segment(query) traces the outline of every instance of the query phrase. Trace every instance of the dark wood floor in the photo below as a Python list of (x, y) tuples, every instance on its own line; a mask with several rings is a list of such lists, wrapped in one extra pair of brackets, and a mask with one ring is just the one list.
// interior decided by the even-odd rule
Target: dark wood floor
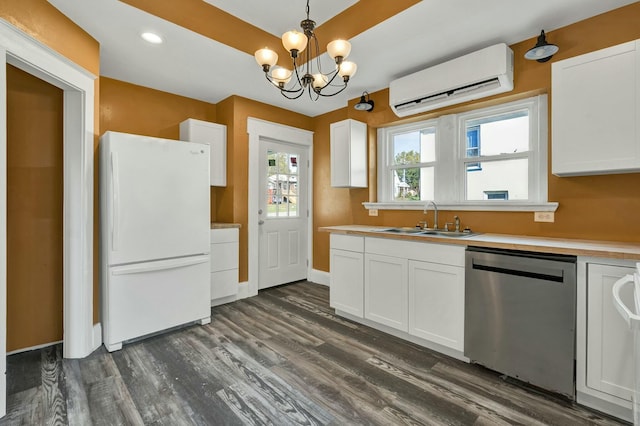
[(446, 425), (610, 425), (619, 423), (562, 400), (530, 391), (503, 380), (496, 374), (478, 366), (465, 364), (377, 331), (334, 316), (328, 305), (328, 288), (305, 282), (262, 291), (257, 297), (214, 308), (211, 325), (193, 326), (126, 345), (122, 350), (110, 354), (102, 348), (84, 360), (62, 360), (59, 346), (8, 357), (8, 413), (0, 425), (70, 424), (75, 425), (247, 425), (310, 425), (321, 424), (344, 425)]

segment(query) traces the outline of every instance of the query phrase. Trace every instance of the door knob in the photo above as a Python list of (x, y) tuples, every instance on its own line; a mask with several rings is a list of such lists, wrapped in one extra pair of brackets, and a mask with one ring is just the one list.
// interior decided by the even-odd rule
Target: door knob
[(258, 211), (258, 214), (262, 214), (263, 212), (262, 208), (261, 210), (260, 208)]
[(263, 225), (264, 224), (264, 220), (259, 220), (258, 223), (259, 225)]

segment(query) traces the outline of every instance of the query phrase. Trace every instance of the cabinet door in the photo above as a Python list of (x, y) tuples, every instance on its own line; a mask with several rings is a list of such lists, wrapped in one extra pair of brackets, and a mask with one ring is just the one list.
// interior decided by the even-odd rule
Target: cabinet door
[[(614, 283), (625, 275), (634, 273), (634, 268), (629, 267), (613, 266), (589, 263), (587, 272), (587, 387), (630, 401), (633, 388), (633, 335), (616, 309), (613, 302), (612, 289)], [(627, 293), (622, 294), (623, 300), (630, 307), (634, 307), (633, 294), (631, 286), (626, 286)]]
[(330, 306), (336, 309), (363, 318), (364, 292), (364, 276), (363, 253), (348, 251), (344, 250), (330, 249)]
[(408, 267), (409, 315), (409, 334), (458, 350), (463, 352), (464, 338), (464, 268), (418, 261), (409, 261)]
[(407, 310), (408, 298), (408, 281), (407, 277), (408, 265), (408, 260), (404, 259), (367, 253), (365, 257), (365, 318), (405, 332), (408, 330), (408, 314)]
[(192, 119), (187, 119), (180, 124), (180, 140), (202, 143), (207, 143), (210, 147), (210, 186), (226, 186), (226, 170), (227, 154), (226, 143), (227, 141), (225, 125)]
[(626, 172), (640, 169), (640, 56), (639, 41), (633, 41), (553, 63), (552, 68), (552, 172), (557, 175), (582, 175)]
[(331, 167), (331, 186), (336, 187), (367, 187), (367, 176), (368, 172), (367, 163), (367, 145), (366, 124), (350, 119), (330, 124), (330, 145)]

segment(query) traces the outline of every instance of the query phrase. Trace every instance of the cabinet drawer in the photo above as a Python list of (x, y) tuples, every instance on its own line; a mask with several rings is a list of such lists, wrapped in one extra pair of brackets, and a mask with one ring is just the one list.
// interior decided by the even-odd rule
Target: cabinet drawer
[(441, 264), (447, 265), (464, 267), (465, 263), (464, 255), (466, 247), (462, 246), (424, 242), (417, 242), (397, 240), (382, 238), (366, 238), (365, 244), (367, 253), (383, 255)]
[(238, 228), (227, 228), (223, 229), (214, 229), (210, 230), (210, 242), (213, 244), (218, 243), (235, 242), (239, 242), (239, 232)]
[(238, 269), (234, 269), (223, 271), (211, 273), (211, 299), (213, 300), (234, 295), (238, 293)]
[(232, 243), (211, 244), (210, 248), (211, 272), (214, 272), (232, 269), (238, 269), (239, 257), (239, 243), (236, 242)]
[(364, 237), (357, 236), (353, 236), (337, 234), (331, 234), (330, 239), (330, 245), (331, 249), (338, 249), (350, 251), (360, 252), (364, 252)]

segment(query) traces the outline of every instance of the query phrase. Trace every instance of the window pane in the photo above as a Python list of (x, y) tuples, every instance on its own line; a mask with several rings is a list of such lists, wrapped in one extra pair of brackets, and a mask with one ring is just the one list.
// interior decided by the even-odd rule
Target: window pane
[(294, 217), (298, 216), (297, 206), (298, 180), (298, 155), (284, 152), (277, 152), (269, 150), (267, 154), (268, 167), (267, 168), (267, 217), (271, 218), (284, 217)]
[(393, 153), (392, 164), (400, 165), (432, 162), (436, 160), (435, 153), (435, 127), (394, 135), (392, 142)]
[(487, 200), (528, 200), (528, 159), (524, 159), (519, 159), (474, 163), (472, 164), (478, 164), (479, 169), (466, 172), (466, 200), (474, 201)]
[(421, 168), (406, 168), (394, 170), (393, 175), (394, 182), (393, 183), (394, 192), (393, 196), (395, 201), (414, 201), (434, 199), (434, 167), (425, 167)]
[(466, 128), (467, 144), (466, 157), (469, 158), (480, 156), (487, 156), (529, 151), (529, 122), (528, 109), (511, 113), (471, 120), (466, 120)]

